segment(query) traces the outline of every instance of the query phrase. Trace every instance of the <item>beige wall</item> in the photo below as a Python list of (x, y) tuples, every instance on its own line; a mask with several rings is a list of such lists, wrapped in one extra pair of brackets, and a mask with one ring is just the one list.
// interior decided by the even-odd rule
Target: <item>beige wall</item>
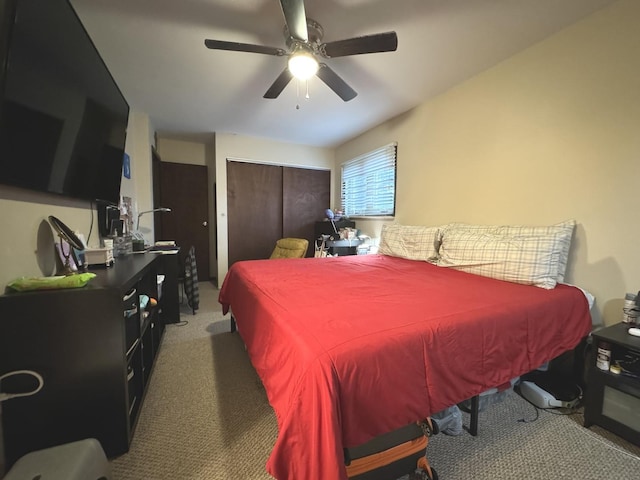
[[(640, 290), (640, 225), (638, 221), (640, 169), (640, 37), (640, 1), (622, 0), (409, 112), (387, 122), (336, 149), (336, 166), (353, 156), (392, 141), (398, 141), (397, 222), (405, 224), (436, 225), (453, 221), (499, 224), (550, 224), (574, 217), (578, 224), (569, 263), (567, 281), (585, 288), (596, 296), (595, 321), (604, 318), (606, 325), (620, 321), (623, 294)], [(358, 223), (369, 235), (379, 235), (380, 224)]]
[(167, 162), (189, 164), (206, 166), (206, 142), (202, 141), (190, 141), (168, 138), (159, 136), (157, 140), (157, 150), (163, 162)]
[[(21, 189), (0, 186), (0, 263), (0, 283), (2, 287), (17, 277), (50, 275), (52, 272), (42, 270), (38, 262), (39, 257), (50, 258), (50, 252), (36, 255), (38, 234), (42, 222), (46, 222), (49, 215), (56, 216), (73, 230), (78, 231), (87, 236), (93, 223), (90, 245), (97, 245), (98, 240), (97, 225), (97, 211), (92, 211), (89, 201), (72, 200), (56, 195), (42, 194)], [(142, 207), (152, 204), (150, 145), (153, 132), (147, 115), (131, 110), (127, 133), (126, 151), (131, 157), (132, 180), (123, 179), (122, 194), (130, 194)]]
[(307, 146), (277, 142), (268, 140), (231, 134), (225, 134), (217, 133), (215, 142), (216, 176), (217, 227), (218, 269), (218, 285), (221, 285), (228, 269), (228, 235), (227, 212), (227, 179), (226, 166), (227, 160), (246, 161), (305, 167), (320, 168), (332, 170), (332, 182), (333, 182), (335, 158), (333, 149)]
[[(153, 209), (152, 167), (151, 156), (151, 146), (153, 142), (153, 128), (146, 113), (131, 111), (127, 133), (126, 150), (131, 157), (131, 179), (122, 178), (121, 196), (131, 196), (133, 203), (134, 229), (137, 222), (137, 213)], [(145, 242), (151, 244), (155, 241), (154, 234), (154, 223), (152, 214), (147, 214), (140, 217), (139, 230), (144, 236)]]

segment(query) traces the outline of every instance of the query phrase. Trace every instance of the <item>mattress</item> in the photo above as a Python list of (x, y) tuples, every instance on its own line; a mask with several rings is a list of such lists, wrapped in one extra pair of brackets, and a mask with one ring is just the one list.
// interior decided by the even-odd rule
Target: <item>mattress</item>
[(416, 261), (381, 255), (246, 261), (232, 265), (218, 295), (225, 313), (231, 308), (250, 358), (263, 383), (278, 422), (278, 437), (267, 464), (267, 471), (279, 480), (310, 478), (326, 480), (346, 479), (343, 447), (353, 447), (442, 410), (532, 370), (577, 345), (592, 329), (587, 299), (578, 288), (562, 284), (550, 290), (492, 279)]

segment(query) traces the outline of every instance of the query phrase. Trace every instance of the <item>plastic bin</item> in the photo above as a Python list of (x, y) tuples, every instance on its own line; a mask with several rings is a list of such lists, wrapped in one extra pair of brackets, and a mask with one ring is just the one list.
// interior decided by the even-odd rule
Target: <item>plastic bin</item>
[(32, 452), (21, 457), (13, 466), (3, 480), (20, 480), (40, 478), (44, 480), (111, 480), (111, 474), (110, 465), (100, 444), (96, 439), (91, 438), (83, 440)]

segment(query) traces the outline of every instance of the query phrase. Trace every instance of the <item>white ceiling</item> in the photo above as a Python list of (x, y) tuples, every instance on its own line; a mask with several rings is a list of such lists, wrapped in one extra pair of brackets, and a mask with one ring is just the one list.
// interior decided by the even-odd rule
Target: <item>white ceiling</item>
[(284, 19), (279, 0), (71, 0), (131, 107), (148, 115), (158, 134), (192, 139), (213, 132), (233, 133), (317, 146), (335, 146), (415, 106), (505, 59), (614, 1), (610, 0), (309, 0), (305, 1), (306, 15), (323, 25), (325, 42), (394, 30), (398, 37), (398, 51), (330, 59), (325, 62), (359, 94), (353, 101), (344, 102), (316, 77), (309, 84), (310, 99), (298, 98), (293, 80), (276, 100), (263, 99), (263, 94), (285, 67), (286, 58), (251, 53), (210, 50), (203, 45), (206, 38), (272, 46), (286, 49), (283, 34)]

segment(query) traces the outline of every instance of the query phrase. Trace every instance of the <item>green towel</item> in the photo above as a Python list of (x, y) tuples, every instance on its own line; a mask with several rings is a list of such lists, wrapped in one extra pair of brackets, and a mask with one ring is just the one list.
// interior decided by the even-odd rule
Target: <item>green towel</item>
[(10, 282), (7, 286), (8, 288), (19, 291), (39, 290), (46, 289), (79, 288), (84, 286), (97, 275), (93, 273), (81, 273), (65, 276), (39, 277), (21, 277)]

